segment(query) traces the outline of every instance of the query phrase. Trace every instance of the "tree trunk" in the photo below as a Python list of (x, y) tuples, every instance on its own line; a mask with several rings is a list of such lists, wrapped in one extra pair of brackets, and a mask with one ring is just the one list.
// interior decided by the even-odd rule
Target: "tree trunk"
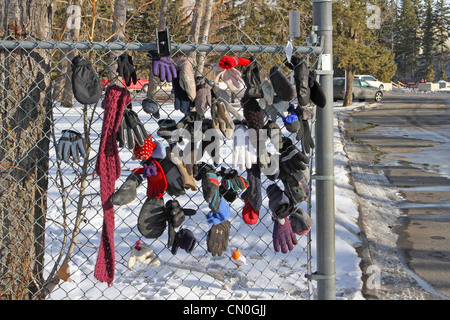
[[(159, 78), (153, 75), (152, 68), (150, 68), (148, 79), (149, 79), (149, 82), (147, 90), (147, 98), (151, 99), (152, 100), (156, 100), (156, 94), (158, 87), (159, 82), (160, 82)], [(160, 7), (160, 17), (158, 23), (158, 30), (161, 31), (165, 30), (167, 26), (167, 22), (168, 4), (167, 0), (161, 0)], [(153, 32), (153, 30), (150, 31)]]
[[(71, 62), (75, 56), (74, 50), (69, 52), (60, 52), (60, 56), (58, 68), (58, 74), (55, 86), (52, 97), (54, 101), (59, 101), (63, 107), (73, 107), (73, 95), (71, 79), (72, 74), (71, 69)], [(73, 15), (75, 14), (75, 11), (69, 12), (66, 11), (66, 25), (65, 40), (79, 41), (80, 29), (76, 24), (71, 23), (67, 24), (69, 19), (73, 19)], [(73, 0), (69, 2), (69, 5), (77, 5), (81, 6), (83, 1), (77, 0), (79, 1)]]
[[(112, 29), (112, 34), (116, 33), (121, 27), (125, 25), (126, 21), (127, 5), (127, 0), (114, 0), (114, 9), (113, 11), (114, 15)], [(111, 82), (111, 84), (123, 85), (122, 77), (119, 77), (117, 70), (117, 64), (116, 59), (119, 52), (111, 52), (110, 57), (109, 73)], [(125, 27), (123, 27), (118, 33), (111, 38), (110, 42), (123, 42), (125, 38)]]
[[(202, 29), (200, 37), (200, 43), (202, 44), (207, 43), (207, 40), (209, 36), (210, 27), (211, 23), (212, 10), (214, 2), (213, 0), (206, 0), (204, 17), (203, 18), (203, 22)], [(202, 75), (204, 67), (205, 55), (204, 51), (198, 54), (197, 67), (197, 71), (198, 75)]]
[[(202, 18), (205, 4), (205, 0), (196, 0), (195, 5), (192, 22), (190, 33), (190, 41), (193, 43), (197, 44), (199, 39), (201, 22), (202, 22)], [(196, 57), (197, 53), (196, 51), (193, 51), (189, 53), (189, 57), (190, 57), (192, 61), (197, 61)]]
[(355, 68), (352, 66), (348, 66), (346, 69), (346, 85), (344, 97), (343, 106), (351, 106), (353, 101), (353, 97), (352, 93), (353, 89), (353, 80), (355, 73)]
[[(33, 299), (38, 290), (43, 278), (46, 201), (48, 184), (47, 176), (49, 159), (50, 115), (52, 109), (50, 69), (50, 52), (38, 49), (28, 50), (18, 48), (13, 51), (0, 49), (0, 84), (0, 228), (0, 300), (18, 300)], [(0, 0), (0, 39), (6, 39), (10, 31), (16, 40), (24, 39), (29, 31), (31, 37), (38, 39), (46, 38), (51, 31), (52, 15), (52, 0)]]

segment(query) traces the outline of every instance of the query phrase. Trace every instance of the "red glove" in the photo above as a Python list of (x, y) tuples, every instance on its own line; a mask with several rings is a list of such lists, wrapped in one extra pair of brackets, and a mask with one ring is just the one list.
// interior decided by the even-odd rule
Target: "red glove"
[(259, 211), (255, 211), (254, 209), (248, 200), (247, 198), (245, 201), (245, 204), (242, 213), (244, 222), (250, 225), (256, 224), (258, 222), (259, 216)]
[[(157, 171), (156, 175), (147, 176), (147, 197), (152, 197), (153, 193), (155, 198), (159, 199), (163, 196), (167, 188), (167, 182), (166, 177), (163, 170), (158, 161), (153, 161), (157, 167)], [(142, 175), (144, 171), (144, 168), (133, 169), (133, 173)]]
[(223, 56), (220, 61), (219, 64), (220, 67), (224, 69), (230, 69), (236, 66), (236, 65), (243, 66), (247, 66), (249, 65), (251, 61), (249, 59), (237, 57), (238, 56)]

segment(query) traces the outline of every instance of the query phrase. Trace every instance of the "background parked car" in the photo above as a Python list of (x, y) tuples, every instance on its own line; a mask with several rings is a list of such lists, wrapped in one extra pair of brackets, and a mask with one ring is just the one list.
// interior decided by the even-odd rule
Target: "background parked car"
[[(367, 99), (373, 99), (378, 102), (382, 100), (383, 96), (382, 91), (378, 88), (372, 86), (364, 80), (354, 79), (353, 82), (353, 92), (352, 90), (353, 100), (358, 99), (356, 100), (363, 101)], [(343, 100), (345, 91), (345, 78), (333, 78), (333, 95), (334, 101)]]
[[(129, 90), (135, 90), (140, 91), (147, 92), (149, 80), (148, 79), (144, 79), (137, 77), (137, 82), (135, 85), (132, 81), (130, 85), (131, 86), (126, 86), (125, 82), (122, 77), (122, 86), (127, 88)], [(100, 79), (100, 83), (102, 87), (103, 91), (110, 83), (110, 81), (111, 80), (103, 78), (105, 79)]]
[(354, 77), (360, 80), (363, 80), (370, 84), (372, 86), (379, 88), (380, 90), (384, 90), (384, 86), (383, 82), (380, 81), (370, 75), (355, 75)]

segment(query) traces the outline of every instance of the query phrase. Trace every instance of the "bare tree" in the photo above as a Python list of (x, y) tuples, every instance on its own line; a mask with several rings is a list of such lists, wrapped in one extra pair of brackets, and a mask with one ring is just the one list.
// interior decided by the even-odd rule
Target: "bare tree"
[[(125, 30), (127, 7), (127, 0), (115, 0), (114, 3), (113, 17), (112, 32), (113, 35), (110, 40), (112, 42), (123, 42), (125, 38)], [(118, 75), (116, 71), (117, 69), (117, 64), (116, 59), (118, 53), (113, 51), (110, 55), (109, 73), (111, 82), (112, 85), (114, 83), (122, 86), (122, 79)]]
[[(211, 18), (213, 9), (214, 1), (212, 0), (206, 0), (205, 9), (200, 37), (200, 43), (202, 44), (207, 43), (208, 38), (211, 24)], [(197, 60), (197, 73), (201, 75), (203, 73), (205, 57), (205, 54), (206, 53), (202, 52), (198, 55)]]
[[(75, 52), (71, 51), (67, 53), (63, 52), (60, 53), (61, 59), (59, 60), (57, 81), (56, 82), (52, 97), (55, 101), (59, 101), (63, 107), (73, 107), (73, 95), (71, 83), (71, 61), (75, 56)], [(63, 36), (66, 40), (78, 41), (80, 33), (80, 25), (73, 23), (73, 19), (79, 19), (74, 17), (78, 13), (73, 5), (82, 6), (83, 0), (71, 0), (64, 4), (67, 8), (66, 13), (66, 17)]]
[[(39, 288), (43, 277), (44, 255), (45, 219), (47, 204), (49, 144), (51, 125), (49, 116), (52, 110), (50, 68), (50, 55), (46, 50), (37, 49), (30, 51), (18, 48), (12, 52), (0, 49), (0, 60), (4, 67), (0, 69), (0, 131), (0, 272), (0, 300), (17, 299), (32, 299)], [(16, 39), (23, 39), (29, 33), (34, 39), (43, 39), (50, 35), (53, 15), (52, 0), (0, 0), (0, 38), (5, 39), (11, 34)]]

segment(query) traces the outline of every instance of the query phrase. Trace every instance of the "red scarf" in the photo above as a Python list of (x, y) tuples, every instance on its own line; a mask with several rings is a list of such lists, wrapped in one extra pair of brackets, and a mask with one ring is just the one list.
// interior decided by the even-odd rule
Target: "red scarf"
[(116, 85), (112, 85), (107, 88), (104, 99), (101, 106), (104, 110), (103, 121), (100, 143), (95, 170), (100, 179), (100, 191), (103, 210), (104, 214), (101, 241), (94, 273), (95, 278), (102, 282), (107, 282), (109, 287), (114, 280), (115, 264), (114, 230), (115, 228), (114, 213), (114, 209), (110, 199), (115, 190), (115, 181), (120, 177), (121, 171), (121, 166), (116, 137), (119, 126), (122, 120), (124, 110), (131, 101), (131, 97), (129, 91), (125, 88)]

